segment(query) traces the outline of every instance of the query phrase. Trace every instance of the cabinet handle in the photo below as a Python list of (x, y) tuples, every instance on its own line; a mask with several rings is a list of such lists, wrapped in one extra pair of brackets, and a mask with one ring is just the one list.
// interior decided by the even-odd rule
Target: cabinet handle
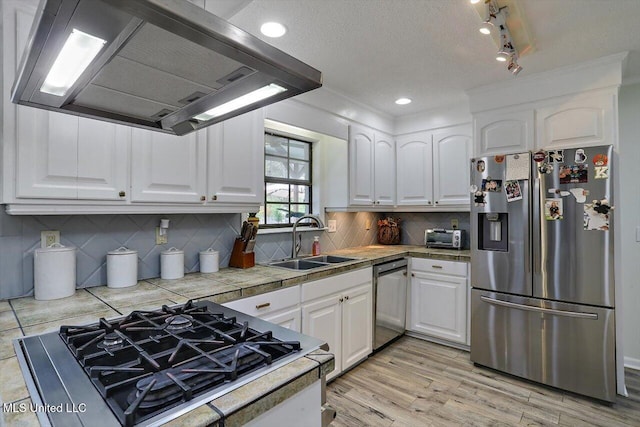
[(119, 197), (125, 197), (126, 195), (125, 191), (120, 191), (119, 193)]
[(204, 202), (205, 200), (206, 202), (206, 196), (201, 196), (200, 199), (200, 201)]
[(270, 303), (268, 302), (266, 303), (258, 304), (256, 305), (256, 309), (260, 309), (265, 308), (270, 306)]
[(344, 300), (345, 299), (341, 297), (339, 300), (339, 301), (341, 304)]
[(440, 202), (436, 201), (435, 200), (435, 204), (438, 204)]
[(349, 299), (349, 296), (345, 296), (344, 299), (347, 300)]
[(436, 265), (432, 265), (431, 267), (435, 269), (442, 269), (443, 267), (444, 266)]
[(410, 274), (412, 275), (410, 276), (415, 277), (415, 274), (413, 273)]
[(426, 203), (428, 204), (431, 204), (431, 201), (429, 200), (428, 199)]
[(211, 200), (216, 201), (217, 201), (217, 195), (213, 195), (211, 198)]
[(402, 273), (404, 275), (402, 276), (407, 276), (407, 272), (406, 271)]

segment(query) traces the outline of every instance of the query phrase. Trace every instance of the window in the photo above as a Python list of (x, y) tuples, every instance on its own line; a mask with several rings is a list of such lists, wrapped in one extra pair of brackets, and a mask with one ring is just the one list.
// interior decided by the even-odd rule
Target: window
[(289, 227), (301, 216), (311, 212), (312, 193), (311, 170), (312, 166), (311, 151), (311, 143), (270, 133), (265, 133), (265, 205), (258, 214), (261, 224), (267, 227)]

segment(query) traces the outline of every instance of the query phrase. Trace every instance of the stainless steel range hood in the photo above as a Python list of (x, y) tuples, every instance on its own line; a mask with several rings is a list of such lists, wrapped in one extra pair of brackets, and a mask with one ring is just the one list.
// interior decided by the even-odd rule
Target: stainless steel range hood
[[(20, 104), (182, 135), (277, 101), (320, 87), (322, 83), (320, 72), (218, 17), (184, 0), (43, 0), (40, 5), (12, 92), (12, 102)], [(70, 60), (72, 65), (65, 64), (65, 58)]]

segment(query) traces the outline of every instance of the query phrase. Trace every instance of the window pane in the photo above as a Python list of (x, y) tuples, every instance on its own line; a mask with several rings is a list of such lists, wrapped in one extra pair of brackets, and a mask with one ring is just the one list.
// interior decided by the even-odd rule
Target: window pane
[(289, 199), (289, 184), (270, 183), (266, 183), (266, 202), (281, 202), (288, 203)]
[(286, 157), (287, 155), (287, 146), (288, 142), (287, 138), (266, 134), (265, 135), (265, 153), (275, 155)]
[(309, 162), (296, 160), (290, 160), (289, 164), (289, 168), (290, 178), (291, 179), (305, 180), (310, 181), (309, 166)]
[[(305, 214), (309, 213), (309, 205), (293, 205), (292, 203), (291, 208), (291, 212), (290, 217), (292, 218), (291, 220), (292, 224), (298, 218), (304, 215)], [(303, 219), (301, 223), (303, 224), (307, 222), (307, 219)]]
[(287, 178), (287, 160), (273, 157), (266, 156), (265, 175), (269, 177)]
[(287, 224), (289, 216), (288, 205), (286, 204), (276, 204), (266, 203), (266, 211), (267, 215), (266, 218), (267, 224)]
[(309, 203), (310, 197), (310, 187), (303, 185), (291, 185), (291, 203)]
[(310, 158), (310, 145), (309, 143), (291, 140), (289, 142), (290, 154), (289, 152), (290, 157), (298, 159), (307, 160), (307, 162)]
[(256, 215), (259, 219), (259, 224), (265, 224), (265, 210), (264, 206), (260, 206), (260, 208), (257, 214)]

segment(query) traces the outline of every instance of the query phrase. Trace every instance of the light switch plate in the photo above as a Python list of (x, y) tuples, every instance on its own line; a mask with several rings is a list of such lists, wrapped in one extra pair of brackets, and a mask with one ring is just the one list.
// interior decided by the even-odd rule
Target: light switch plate
[(451, 228), (454, 229), (458, 229), (459, 225), (459, 223), (458, 219), (452, 219), (450, 220)]
[(328, 220), (327, 223), (328, 228), (328, 232), (333, 233), (337, 231), (337, 221), (335, 220)]
[(50, 230), (48, 231), (41, 231), (41, 248), (46, 248), (54, 244), (59, 243), (60, 243), (60, 232), (57, 230)]
[(167, 244), (168, 242), (168, 238), (167, 234), (161, 235), (160, 232), (160, 227), (156, 227), (156, 231), (155, 235), (156, 245), (160, 245)]

